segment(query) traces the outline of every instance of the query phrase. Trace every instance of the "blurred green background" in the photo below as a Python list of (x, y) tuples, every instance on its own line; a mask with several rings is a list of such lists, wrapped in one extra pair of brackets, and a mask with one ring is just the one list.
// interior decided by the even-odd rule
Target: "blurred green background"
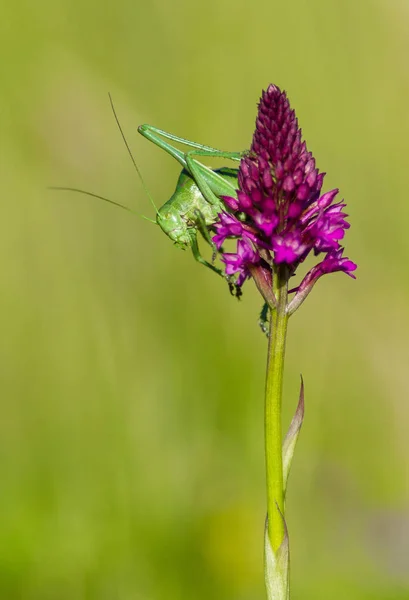
[(2, 218), (1, 222), (0, 367), (1, 371), (0, 472), (0, 597), (5, 600), (186, 600), (253, 600), (264, 597), (262, 557), (265, 503), (262, 412), (266, 343), (256, 324), (261, 301), (248, 283), (241, 303), (232, 299), (222, 281), (181, 252), (153, 225), (92, 198), (45, 189), (51, 185), (69, 185), (100, 193), (152, 217), (153, 211), (136, 176), (111, 113), (107, 92), (111, 92), (123, 127), (152, 194), (159, 205), (170, 197), (180, 168), (173, 160), (137, 134), (136, 126), (144, 121), (185, 137), (228, 150), (249, 148), (260, 91), (272, 81), (287, 90), (319, 169), (327, 172), (325, 188), (339, 187), (346, 200), (352, 226), (346, 238), (347, 255), (360, 264), (356, 283), (341, 273), (322, 279), (290, 325), (286, 373), (284, 418), (286, 427), (297, 403), (300, 372), (306, 383), (306, 417), (289, 484), (288, 512), (292, 557), (292, 600), (395, 600), (409, 598), (409, 404), (407, 400), (409, 260), (407, 179), (409, 147), (408, 3), (367, 0), (256, 2), (213, 0), (203, 3), (176, 1), (14, 0), (2, 4), (0, 85)]

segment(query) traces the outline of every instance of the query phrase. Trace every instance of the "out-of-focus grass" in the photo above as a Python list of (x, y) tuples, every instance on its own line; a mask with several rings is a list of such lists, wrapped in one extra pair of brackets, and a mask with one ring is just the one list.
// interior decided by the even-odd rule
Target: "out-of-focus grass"
[(347, 252), (360, 266), (356, 283), (341, 275), (324, 278), (290, 325), (285, 392), (285, 422), (289, 421), (297, 400), (300, 371), (306, 380), (306, 418), (290, 483), (288, 502), (294, 599), (400, 600), (409, 595), (408, 405), (406, 389), (408, 353), (408, 215), (407, 187), (409, 83), (406, 66), (408, 13), (405, 3), (295, 1), (290, 3), (210, 1), (203, 5), (179, 1), (146, 3), (63, 0), (56, 2), (16, 2), (3, 6), (1, 25), (1, 186), (2, 190), (0, 336), (1, 403), (0, 592), (5, 600), (234, 598), (244, 600), (262, 597), (262, 533), (265, 506), (262, 425), (262, 405), (265, 341), (256, 327), (259, 300), (249, 284), (242, 302), (235, 303), (220, 280), (196, 264), (188, 253), (178, 252), (156, 227), (89, 198), (46, 190), (48, 185), (74, 185), (128, 204), (150, 216), (153, 212), (133, 171), (110, 112), (107, 93), (111, 91), (124, 128), (153, 195), (159, 204), (170, 196), (179, 168), (170, 159), (136, 135), (136, 125), (145, 121), (191, 139), (226, 149), (248, 148), (260, 90), (272, 81), (286, 88), (320, 169), (327, 172), (326, 188), (339, 186), (348, 204), (352, 227), (347, 236)]

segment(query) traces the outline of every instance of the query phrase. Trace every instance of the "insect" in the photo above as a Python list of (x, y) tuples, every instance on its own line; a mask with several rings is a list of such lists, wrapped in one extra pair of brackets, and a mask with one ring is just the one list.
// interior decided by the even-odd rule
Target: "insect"
[[(213, 170), (199, 161), (197, 157), (225, 158), (234, 161), (239, 161), (246, 152), (225, 152), (181, 138), (152, 126), (144, 124), (138, 127), (138, 132), (147, 139), (165, 151), (178, 161), (182, 167), (175, 190), (170, 199), (158, 210), (150, 195), (128, 144), (115, 110), (111, 96), (109, 95), (112, 110), (118, 127), (131, 159), (144, 188), (156, 212), (155, 222), (177, 247), (184, 249), (190, 248), (195, 259), (200, 263), (227, 279), (223, 272), (205, 259), (200, 252), (197, 237), (198, 231), (213, 250), (213, 257), (217, 252), (208, 229), (217, 221), (218, 214), (227, 209), (220, 198), (224, 195), (236, 197), (238, 184), (237, 179), (238, 169), (226, 167)], [(75, 188), (53, 187), (52, 189), (80, 192), (98, 198), (132, 212), (128, 207), (96, 194)], [(186, 153), (172, 145), (170, 141), (186, 146), (190, 149)], [(150, 221), (148, 217), (142, 217)]]
[[(204, 259), (200, 252), (197, 239), (198, 231), (215, 252), (216, 250), (208, 229), (216, 222), (219, 213), (226, 209), (220, 197), (224, 195), (236, 197), (238, 169), (225, 167), (214, 170), (198, 161), (197, 156), (223, 158), (238, 162), (245, 153), (241, 152), (223, 152), (211, 147), (205, 146), (173, 135), (149, 125), (141, 125), (138, 129), (139, 133), (175, 158), (183, 167), (177, 183), (175, 191), (171, 197), (156, 213), (156, 222), (167, 236), (180, 248), (190, 248), (196, 260), (224, 277), (222, 271)], [(170, 140), (194, 149), (183, 152), (165, 140)]]

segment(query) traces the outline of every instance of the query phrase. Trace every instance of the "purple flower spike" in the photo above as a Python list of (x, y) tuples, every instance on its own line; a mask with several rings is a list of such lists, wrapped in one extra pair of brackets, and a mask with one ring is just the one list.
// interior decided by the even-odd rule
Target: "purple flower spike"
[(290, 273), (294, 273), (298, 265), (305, 260), (311, 251), (316, 255), (326, 253), (324, 260), (316, 267), (313, 277), (335, 271), (343, 271), (350, 275), (357, 267), (354, 263), (342, 257), (342, 249), (340, 243), (349, 227), (342, 202), (333, 203), (338, 193), (337, 188), (321, 195), (324, 176), (316, 167), (315, 160), (302, 139), (295, 112), (291, 110), (287, 96), (276, 85), (271, 85), (263, 92), (259, 105), (255, 131), (249, 153), (241, 160), (238, 176), (239, 189), (236, 198), (223, 198), (226, 206), (233, 214), (222, 213), (215, 225), (216, 233), (213, 239), (218, 249), (227, 238), (239, 238), (237, 254), (224, 254), (227, 274), (239, 273), (238, 286), (248, 277), (245, 264), (249, 259), (254, 265), (255, 255), (265, 264), (286, 264)]

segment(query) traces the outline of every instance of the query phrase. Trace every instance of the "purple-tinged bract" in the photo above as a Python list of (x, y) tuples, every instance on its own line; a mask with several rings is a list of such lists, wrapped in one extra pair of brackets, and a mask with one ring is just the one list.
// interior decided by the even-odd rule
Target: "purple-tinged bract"
[(219, 249), (227, 238), (238, 238), (237, 254), (224, 254), (227, 275), (238, 273), (237, 285), (241, 285), (250, 274), (248, 266), (265, 261), (266, 251), (274, 264), (287, 264), (292, 273), (312, 250), (315, 254), (326, 253), (321, 263), (312, 269), (306, 277), (310, 284), (323, 274), (339, 270), (351, 275), (357, 266), (351, 261), (342, 257), (341, 241), (349, 225), (346, 220), (345, 203), (332, 203), (339, 192), (335, 189), (321, 195), (324, 176), (316, 167), (315, 160), (302, 139), (295, 112), (291, 110), (287, 96), (276, 85), (270, 85), (260, 100), (255, 132), (249, 153), (241, 160), (238, 177), (239, 187), (236, 198), (227, 197), (223, 199), (230, 212), (219, 215), (219, 221), (215, 224), (216, 234), (213, 240)]

